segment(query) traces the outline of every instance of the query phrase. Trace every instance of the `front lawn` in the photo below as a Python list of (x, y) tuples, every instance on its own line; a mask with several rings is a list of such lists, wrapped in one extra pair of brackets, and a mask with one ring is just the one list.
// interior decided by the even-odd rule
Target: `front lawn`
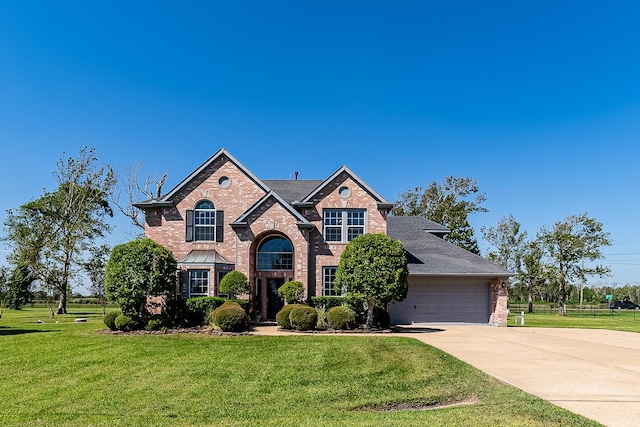
[[(499, 382), (445, 353), (409, 338), (382, 336), (353, 337), (300, 335), (279, 337), (252, 336), (222, 337), (198, 334), (168, 335), (114, 335), (98, 333), (103, 326), (97, 309), (82, 308), (52, 321), (46, 318), (46, 309), (27, 309), (19, 312), (4, 310), (0, 327), (0, 425), (76, 426), (174, 425), (265, 426), (301, 425), (468, 426), (593, 426), (597, 424)], [(470, 405), (431, 410), (409, 410), (417, 407), (466, 401), (476, 401)], [(75, 317), (87, 317), (88, 323), (72, 323)], [(47, 323), (35, 323), (39, 318)]]

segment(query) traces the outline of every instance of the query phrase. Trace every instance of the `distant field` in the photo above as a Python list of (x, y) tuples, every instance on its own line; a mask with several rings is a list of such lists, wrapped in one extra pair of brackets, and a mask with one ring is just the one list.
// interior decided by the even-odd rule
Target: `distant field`
[[(594, 426), (599, 425), (497, 381), (441, 351), (405, 337), (373, 336), (361, 337), (300, 335), (279, 337), (251, 336), (222, 337), (198, 334), (166, 335), (119, 335), (103, 334), (99, 307), (71, 308), (71, 314), (48, 320), (46, 308), (31, 308), (21, 311), (4, 310), (0, 327), (0, 425), (41, 426), (163, 426), (193, 425), (240, 426), (319, 426), (323, 425), (368, 426)], [(472, 403), (468, 405), (423, 411), (427, 407), (458, 402)], [(88, 323), (73, 323), (77, 317), (87, 317)]]
[(523, 310), (525, 314), (525, 326), (538, 327), (576, 328), (599, 329), (606, 329), (635, 332), (640, 332), (640, 310), (612, 310), (601, 308), (584, 308), (582, 309), (574, 308), (567, 310), (567, 316), (559, 316), (556, 309), (545, 307), (535, 307), (535, 313), (527, 313), (526, 306), (510, 306), (509, 322), (508, 326), (520, 326), (520, 322), (516, 323), (515, 316), (519, 316)]

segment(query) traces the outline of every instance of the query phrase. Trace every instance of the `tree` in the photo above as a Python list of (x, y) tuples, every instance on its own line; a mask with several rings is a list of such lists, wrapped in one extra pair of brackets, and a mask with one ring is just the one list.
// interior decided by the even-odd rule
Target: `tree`
[(83, 267), (90, 281), (90, 291), (92, 295), (98, 299), (101, 305), (103, 317), (106, 313), (106, 309), (107, 301), (105, 293), (104, 278), (107, 258), (111, 249), (106, 245), (100, 245), (90, 249), (90, 257), (87, 261), (83, 263)]
[(148, 238), (139, 238), (124, 244), (115, 246), (106, 265), (104, 280), (105, 292), (108, 299), (117, 302), (121, 307), (122, 313), (133, 318), (141, 319), (147, 315), (147, 297), (167, 296), (171, 292), (175, 290), (176, 282), (177, 261), (170, 250)]
[(449, 241), (476, 254), (480, 254), (478, 244), (474, 234), (474, 230), (468, 222), (468, 215), (477, 212), (488, 212), (481, 204), (486, 200), (485, 193), (480, 193), (475, 179), (467, 178), (460, 178), (453, 176), (447, 176), (441, 185), (433, 181), (425, 190), (421, 186), (405, 191), (394, 204), (391, 214), (399, 216), (422, 216), (447, 227), (451, 232), (445, 237)]
[(537, 236), (540, 245), (547, 259), (548, 270), (552, 281), (556, 286), (559, 315), (566, 316), (566, 308), (565, 304), (567, 292), (567, 286), (577, 283), (583, 283), (587, 275), (607, 276), (610, 272), (610, 267), (599, 265), (590, 267), (584, 265), (584, 261), (595, 261), (603, 258), (600, 247), (611, 245), (609, 232), (603, 232), (603, 224), (585, 214), (573, 215), (560, 222), (555, 223), (552, 229), (543, 226)]
[(508, 218), (502, 217), (497, 225), (493, 227), (482, 227), (481, 232), (485, 240), (494, 247), (488, 251), (487, 258), (490, 261), (500, 265), (515, 273), (520, 272), (523, 257), (526, 249), (526, 244), (527, 232), (521, 229), (520, 223), (510, 214)]
[(76, 158), (60, 159), (53, 174), (58, 186), (54, 192), (46, 192), (39, 198), (23, 205), (16, 211), (8, 210), (5, 222), (6, 239), (13, 246), (14, 252), (8, 258), (9, 262), (20, 268), (28, 267), (35, 278), (41, 281), (43, 285), (59, 294), (58, 314), (66, 313), (66, 303), (71, 281), (78, 274), (83, 255), (111, 230), (105, 218), (114, 215), (107, 201), (107, 197), (115, 181), (111, 167), (98, 167), (94, 150), (83, 147)]
[(347, 244), (340, 259), (335, 279), (335, 285), (338, 289), (345, 288), (348, 294), (364, 296), (367, 302), (367, 326), (372, 328), (374, 308), (376, 304), (386, 304), (392, 301), (403, 301), (409, 288), (407, 280), (408, 272), (406, 253), (402, 243), (382, 234), (373, 234), (367, 233), (357, 237)]
[(298, 281), (288, 281), (279, 288), (278, 289), (278, 295), (285, 300), (287, 304), (301, 303), (304, 297), (304, 286), (302, 282)]
[(236, 270), (232, 270), (224, 276), (221, 280), (219, 284), (219, 289), (221, 293), (226, 294), (233, 296), (248, 294), (250, 290), (250, 286), (247, 277), (241, 272)]
[[(140, 170), (142, 166), (142, 161), (133, 166), (126, 166), (124, 179), (119, 179), (119, 185), (114, 186), (111, 191), (109, 197), (112, 202), (121, 213), (131, 220), (132, 224), (141, 230), (144, 230), (144, 217), (142, 211), (133, 205), (138, 201), (140, 197), (148, 199), (158, 199), (161, 197), (162, 187), (167, 177), (167, 172), (161, 178), (157, 172), (153, 177), (148, 172), (143, 181), (140, 178)], [(121, 200), (123, 191), (126, 199), (123, 203)], [(155, 183), (155, 194), (152, 190)]]
[(533, 314), (533, 296), (534, 292), (544, 286), (547, 281), (547, 273), (544, 265), (542, 261), (543, 254), (542, 250), (537, 242), (531, 242), (525, 246), (526, 248), (522, 258), (522, 268), (520, 269), (518, 279), (519, 283), (526, 293), (528, 304), (528, 312)]

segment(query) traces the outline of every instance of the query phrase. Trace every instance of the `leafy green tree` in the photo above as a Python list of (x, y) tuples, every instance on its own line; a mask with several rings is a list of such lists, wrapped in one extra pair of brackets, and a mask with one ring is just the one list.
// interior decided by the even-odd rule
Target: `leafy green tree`
[(406, 253), (404, 248), (400, 241), (395, 240), (383, 234), (372, 234), (368, 233), (359, 236), (348, 243), (340, 259), (335, 279), (335, 287), (340, 288), (345, 288), (348, 294), (365, 296), (367, 303), (367, 326), (372, 328), (374, 308), (376, 304), (386, 304), (392, 301), (402, 301), (406, 296), (408, 289), (408, 271)]
[(94, 150), (83, 147), (76, 158), (60, 159), (53, 174), (58, 186), (54, 192), (46, 192), (39, 198), (23, 205), (15, 211), (9, 210), (4, 224), (6, 233), (5, 238), (14, 249), (8, 259), (11, 264), (20, 267), (28, 267), (34, 277), (60, 296), (57, 312), (61, 314), (66, 313), (66, 304), (71, 281), (79, 272), (85, 252), (99, 242), (111, 229), (105, 219), (114, 215), (106, 199), (115, 181), (111, 168), (98, 166)]
[(248, 294), (250, 290), (250, 286), (247, 277), (241, 271), (233, 270), (225, 275), (220, 281), (219, 288), (221, 293), (228, 294), (234, 297), (234, 296)]
[(32, 283), (35, 279), (28, 267), (23, 266), (14, 268), (10, 273), (6, 267), (3, 271), (3, 279), (2, 292), (0, 306), (4, 305), (10, 309), (19, 310), (25, 305), (30, 304), (33, 300), (33, 294), (31, 290)]
[(122, 313), (132, 318), (141, 319), (147, 315), (147, 297), (166, 296), (175, 290), (175, 282), (177, 262), (173, 254), (170, 250), (148, 238), (140, 238), (114, 247), (107, 263), (104, 277), (105, 293), (108, 299), (117, 302), (121, 307)]
[(392, 214), (398, 216), (422, 216), (447, 227), (451, 232), (445, 237), (449, 241), (476, 254), (481, 254), (474, 234), (474, 230), (469, 223), (468, 218), (471, 213), (488, 211), (482, 205), (486, 199), (485, 194), (479, 191), (476, 180), (469, 178), (460, 178), (453, 176), (444, 177), (443, 183), (432, 182), (426, 189), (420, 186), (402, 193), (392, 209)]
[(518, 278), (519, 283), (526, 293), (528, 304), (528, 312), (533, 313), (533, 307), (534, 293), (544, 286), (547, 281), (547, 272), (542, 260), (543, 254), (542, 250), (537, 242), (529, 242), (526, 246), (522, 259), (522, 263)]
[(552, 228), (542, 227), (537, 236), (539, 244), (545, 255), (551, 282), (556, 284), (559, 315), (566, 316), (566, 306), (567, 286), (578, 283), (583, 283), (588, 275), (607, 276), (610, 272), (610, 268), (603, 265), (585, 266), (583, 261), (596, 261), (603, 258), (601, 247), (611, 245), (610, 236), (608, 232), (603, 231), (603, 226), (601, 222), (589, 217), (585, 214), (572, 215), (560, 222), (555, 223)]
[(527, 231), (521, 229), (521, 224), (510, 214), (508, 218), (502, 217), (496, 226), (480, 228), (484, 239), (492, 245), (492, 249), (489, 250), (486, 258), (490, 261), (500, 265), (517, 274), (521, 270), (522, 261), (526, 248)]

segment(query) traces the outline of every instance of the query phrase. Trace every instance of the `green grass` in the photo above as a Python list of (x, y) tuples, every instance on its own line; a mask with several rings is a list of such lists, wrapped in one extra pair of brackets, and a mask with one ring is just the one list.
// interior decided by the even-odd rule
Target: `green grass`
[(559, 316), (556, 310), (546, 310), (541, 312), (527, 313), (526, 308), (522, 309), (518, 308), (517, 310), (511, 309), (508, 321), (508, 326), (520, 326), (520, 324), (515, 322), (515, 316), (520, 314), (521, 310), (525, 312), (525, 327), (566, 328), (603, 329), (636, 332), (640, 332), (640, 310), (579, 309), (572, 309), (567, 311), (567, 316)]
[[(99, 310), (84, 307), (52, 321), (46, 318), (46, 309), (4, 310), (0, 323), (0, 425), (41, 426), (174, 426), (178, 425), (265, 426), (381, 425), (386, 426), (593, 426), (597, 424), (502, 383), (439, 350), (405, 337), (373, 336), (358, 337), (298, 335), (279, 337), (251, 336), (222, 337), (198, 334), (166, 335), (114, 335), (98, 333), (103, 327)], [(453, 402), (476, 396), (481, 403), (436, 410), (378, 411), (374, 409), (396, 404), (424, 405)], [(74, 317), (88, 317), (88, 324), (73, 324)], [(35, 324), (39, 318), (47, 323)]]

